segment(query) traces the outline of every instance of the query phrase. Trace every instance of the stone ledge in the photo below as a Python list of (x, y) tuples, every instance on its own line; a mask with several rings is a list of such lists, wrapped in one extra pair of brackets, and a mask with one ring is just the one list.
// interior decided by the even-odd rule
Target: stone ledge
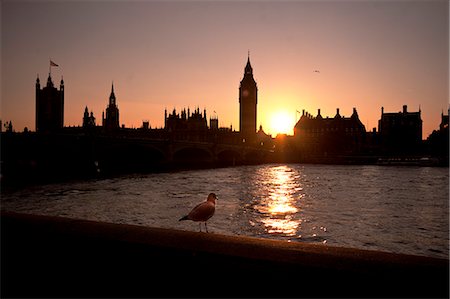
[(449, 259), (443, 259), (330, 246), (319, 244), (309, 244), (240, 236), (230, 236), (132, 225), (105, 223), (75, 219), (1, 212), (2, 297), (399, 297), (449, 297)]

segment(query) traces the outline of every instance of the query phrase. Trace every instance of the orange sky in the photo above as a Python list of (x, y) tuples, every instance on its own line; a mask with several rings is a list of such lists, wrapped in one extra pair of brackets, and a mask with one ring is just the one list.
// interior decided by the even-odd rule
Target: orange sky
[(69, 1), (55, 2), (1, 1), (2, 59), (1, 102), (0, 119), (12, 122), (16, 131), (22, 131), (25, 126), (35, 131), (35, 83), (38, 73), (42, 83), (47, 82), (49, 58), (61, 66), (52, 70), (52, 76), (58, 87), (62, 75), (65, 82), (65, 126), (81, 125), (84, 108), (92, 109), (99, 125), (107, 104), (113, 80), (120, 113), (120, 123), (128, 127), (140, 127), (143, 120), (149, 120), (152, 127), (161, 127), (164, 123), (164, 109), (206, 108), (208, 118), (216, 111), (220, 126), (239, 128), (238, 87), (243, 75), (248, 49), (258, 87), (258, 124), (274, 136), (278, 132), (273, 119), (290, 119), (292, 129), (299, 111), (305, 109), (315, 116), (320, 108), (322, 116), (334, 116), (338, 107), (341, 115), (350, 116), (354, 106), (367, 130), (377, 127), (382, 105), (387, 113), (401, 111), (403, 105), (408, 105), (408, 111), (422, 111), (424, 139), (439, 126), (442, 110), (447, 114), (449, 98), (448, 78), (449, 58), (448, 1), (170, 1)]

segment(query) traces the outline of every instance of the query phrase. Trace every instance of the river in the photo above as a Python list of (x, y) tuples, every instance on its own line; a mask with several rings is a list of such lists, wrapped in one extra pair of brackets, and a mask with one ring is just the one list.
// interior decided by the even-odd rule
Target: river
[(197, 231), (200, 225), (190, 221), (177, 221), (212, 192), (218, 195), (215, 214), (208, 222), (209, 233), (250, 236), (285, 240), (291, 242), (305, 242), (419, 255), (449, 258), (449, 169), (436, 167), (357, 166), (297, 164), (268, 164), (262, 165), (161, 173), (127, 175), (111, 178), (31, 186), (19, 190), (3, 193), (1, 199), (1, 210), (86, 219), (90, 220)]

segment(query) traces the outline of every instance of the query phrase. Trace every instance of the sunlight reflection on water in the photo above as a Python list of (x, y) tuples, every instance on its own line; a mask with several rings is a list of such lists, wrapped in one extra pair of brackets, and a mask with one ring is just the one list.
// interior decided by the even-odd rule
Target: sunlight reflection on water
[(265, 226), (267, 232), (273, 234), (283, 234), (287, 236), (295, 236), (301, 222), (301, 219), (294, 219), (292, 216), (300, 210), (295, 206), (301, 197), (296, 198), (292, 190), (297, 190), (296, 184), (298, 183), (295, 179), (293, 170), (287, 166), (280, 166), (268, 169), (264, 175), (270, 183), (267, 187), (269, 196), (261, 200), (260, 204), (259, 204), (254, 207), (263, 214), (260, 220)]

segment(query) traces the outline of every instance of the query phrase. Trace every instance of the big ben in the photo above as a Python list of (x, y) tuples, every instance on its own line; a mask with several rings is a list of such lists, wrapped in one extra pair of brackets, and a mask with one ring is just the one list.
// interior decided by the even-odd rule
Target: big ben
[(239, 92), (240, 116), (240, 132), (244, 142), (253, 142), (256, 136), (256, 129), (257, 107), (257, 85), (254, 79), (253, 74), (253, 70), (251, 65), (249, 55), (245, 69), (244, 76), (240, 83)]

